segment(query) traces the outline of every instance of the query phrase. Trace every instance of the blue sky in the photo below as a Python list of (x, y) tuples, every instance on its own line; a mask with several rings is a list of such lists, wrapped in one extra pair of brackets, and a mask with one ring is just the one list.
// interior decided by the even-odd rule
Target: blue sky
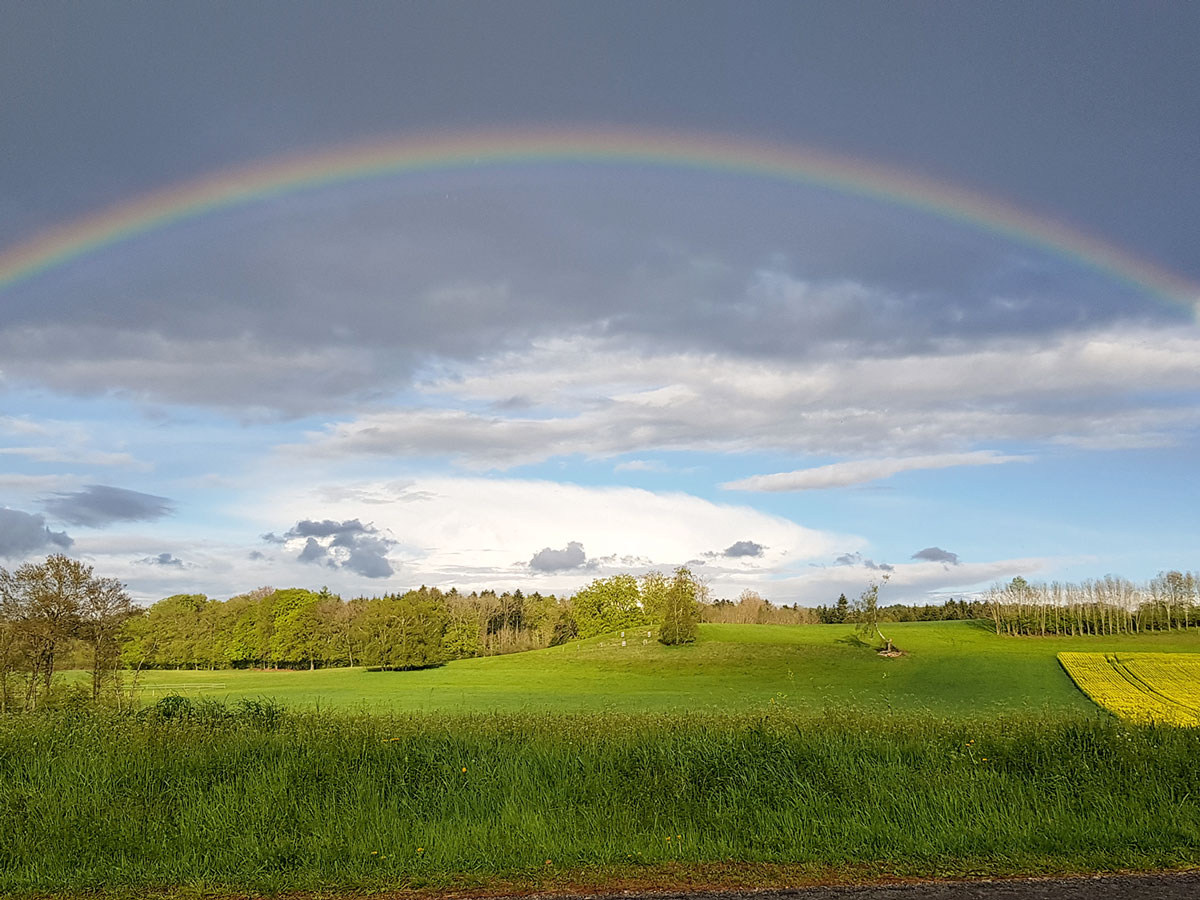
[[(790, 180), (666, 165), (530, 161), (384, 176), (284, 194), (145, 232), (0, 288), (0, 566), (64, 550), (123, 580), (141, 602), (184, 591), (223, 597), (266, 584), (371, 594), (428, 584), (567, 592), (605, 574), (689, 565), (722, 597), (752, 588), (777, 603), (825, 604), (888, 573), (885, 601), (965, 594), (1009, 578), (1078, 580), (1114, 572), (1140, 581), (1167, 569), (1195, 569), (1200, 362), (1195, 295), (1169, 297), (1054, 248), (911, 207)], [(1196, 4), (886, 3), (324, 4), (25, 4), (0, 1), (0, 131), (0, 255), (34, 244), (44, 231), (172, 186), (283, 158), (374, 141), (484, 131), (662, 130), (818, 151), (973, 192), (1107, 243), (1184, 281), (1200, 282), (1200, 105), (1194, 87)]]

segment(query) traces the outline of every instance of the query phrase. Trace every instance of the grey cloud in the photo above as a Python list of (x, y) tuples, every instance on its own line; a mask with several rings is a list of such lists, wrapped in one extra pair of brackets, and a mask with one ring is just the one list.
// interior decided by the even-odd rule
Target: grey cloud
[(73, 540), (64, 532), (54, 532), (47, 528), (43, 516), (6, 508), (0, 506), (0, 557), (14, 558), (49, 549), (64, 550), (72, 546)]
[(348, 520), (341, 523), (326, 519), (321, 521), (307, 520), (300, 521), (284, 535), (285, 538), (306, 537), (343, 537), (363, 533), (369, 530), (356, 519)]
[(248, 559), (255, 561), (261, 560), (265, 558), (265, 556), (261, 551), (253, 550), (248, 555)]
[(764, 546), (755, 542), (746, 540), (736, 542), (722, 552), (723, 556), (732, 558), (751, 557), (761, 557), (765, 549)]
[(394, 568), (386, 557), (389, 548), (395, 545), (394, 541), (379, 534), (378, 529), (371, 525), (364, 525), (357, 518), (340, 522), (327, 520), (301, 520), (278, 539), (272, 532), (263, 537), (273, 543), (284, 543), (288, 540), (304, 538), (305, 544), (296, 559), (301, 562), (318, 563), (334, 568), (342, 568), (368, 578), (383, 578), (394, 574)]
[(152, 521), (174, 513), (174, 503), (167, 498), (105, 485), (86, 485), (83, 490), (69, 493), (59, 493), (41, 503), (52, 516), (71, 524), (89, 527), (102, 527), (119, 521)]
[(587, 567), (587, 559), (581, 542), (570, 541), (564, 549), (558, 550), (547, 547), (536, 553), (529, 561), (529, 567), (537, 571), (550, 572), (556, 572)]
[[(363, 455), (446, 455), (468, 468), (505, 468), (580, 452), (600, 458), (651, 449), (726, 452), (769, 449), (803, 456), (854, 457), (867, 445), (888, 456), (745, 480), (724, 486), (758, 489), (856, 483), (910, 469), (1020, 462), (1028, 457), (972, 448), (986, 442), (1026, 446), (1049, 442), (1088, 447), (1167, 445), (1200, 423), (1200, 411), (1193, 405), (1165, 402), (1162, 397), (1200, 390), (1200, 341), (1191, 335), (1145, 330), (1120, 334), (1103, 332), (1044, 342), (947, 345), (934, 353), (897, 360), (862, 358), (831, 364), (801, 360), (773, 367), (732, 357), (638, 354), (609, 340), (579, 340), (496, 357), (426, 387), (427, 406), (378, 411), (327, 425), (287, 451), (322, 459)], [(506, 417), (474, 411), (494, 397), (516, 390), (544, 394), (543, 416)], [(718, 435), (712, 429), (713, 406), (722, 408), (723, 426)]]
[(947, 563), (953, 565), (959, 565), (959, 558), (956, 553), (950, 552), (935, 546), (925, 548), (913, 554), (911, 558), (913, 559)]
[(839, 555), (834, 561), (834, 566), (861, 566), (872, 570), (890, 572), (894, 570), (894, 566), (886, 563), (878, 563), (871, 559), (865, 557), (858, 552)]
[(313, 537), (309, 537), (304, 547), (296, 559), (301, 562), (316, 562), (325, 560), (328, 556), (328, 550)]
[(388, 543), (380, 540), (363, 539), (352, 548), (348, 557), (341, 566), (366, 578), (378, 578), (387, 577), (393, 574), (394, 570), (386, 555)]
[(265, 542), (275, 544), (282, 544), (286, 543), (286, 538), (275, 535), (272, 531), (261, 535), (261, 539)]
[(146, 557), (140, 561), (145, 564), (160, 566), (183, 568), (184, 564), (182, 560), (169, 553), (165, 552), (151, 557)]
[[(550, 336), (602, 334), (637, 349), (687, 349), (775, 360), (859, 355), (899, 356), (928, 350), (936, 340), (1038, 334), (1111, 322), (1137, 297), (1135, 291), (1082, 292), (1093, 283), (1076, 271), (1056, 274), (1049, 285), (1026, 285), (991, 236), (966, 234), (957, 225), (915, 241), (904, 228), (881, 227), (870, 215), (842, 211), (845, 227), (865, 238), (850, 245), (884, 249), (847, 258), (828, 235), (847, 233), (827, 222), (837, 205), (798, 223), (795, 185), (727, 192), (701, 215), (694, 209), (711, 176), (648, 180), (611, 173), (512, 185), (462, 185), (452, 205), (387, 183), (351, 187), (337, 230), (330, 230), (324, 204), (293, 197), (290, 215), (255, 233), (242, 231), (168, 254), (89, 291), (65, 292), (53, 285), (22, 284), (28, 300), (0, 336), (7, 372), (84, 396), (118, 388), (140, 397), (286, 415), (341, 408), (407, 384), (429, 360), (465, 363), (497, 347), (518, 348)], [(762, 260), (762, 247), (779, 244), (808, 246), (804, 264)], [(544, 209), (579, 209), (569, 234)], [(501, 411), (534, 395), (511, 391), (496, 401)], [(898, 271), (873, 271), (872, 259), (905, 259)], [(946, 259), (968, 259), (958, 275), (947, 276)], [(972, 284), (980, 268), (991, 273), (987, 292)], [(655, 238), (662, 233), (680, 235), (672, 248)], [(250, 277), (256, 302), (245, 302)], [(822, 233), (829, 247), (815, 249)]]

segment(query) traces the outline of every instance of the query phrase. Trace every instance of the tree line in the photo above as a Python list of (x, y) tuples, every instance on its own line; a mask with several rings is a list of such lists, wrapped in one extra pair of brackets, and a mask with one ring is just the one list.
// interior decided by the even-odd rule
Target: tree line
[(1141, 586), (1114, 575), (1076, 583), (1031, 584), (1019, 576), (1002, 586), (992, 587), (984, 601), (997, 634), (1016, 635), (1099, 635), (1181, 630), (1200, 625), (1200, 576), (1191, 572), (1167, 571)]
[[(973, 619), (989, 619), (993, 613), (987, 601), (975, 599), (969, 601), (963, 598), (950, 598), (939, 604), (892, 604), (878, 608), (878, 620), (884, 622), (941, 621), (951, 621)], [(822, 624), (858, 624), (863, 617), (862, 601), (849, 601), (843, 592), (834, 604), (817, 606), (813, 611), (816, 621)]]
[(546, 647), (574, 636), (567, 603), (551, 595), (485, 591), (466, 594), (422, 586), (402, 593), (344, 599), (325, 590), (262, 588), (221, 601), (201, 594), (180, 594), (161, 600), (127, 622), (123, 630), (122, 662), (129, 668), (310, 668), (362, 665), (385, 668), (421, 668), (456, 659)]
[(261, 588), (220, 601), (201, 594), (175, 594), (144, 608), (135, 607), (118, 581), (94, 576), (92, 568), (59, 553), (38, 564), (26, 562), (11, 573), (0, 567), (0, 711), (35, 708), (52, 699), (54, 673), (70, 667), (90, 670), (93, 700), (107, 693), (122, 700), (123, 674), (158, 668), (218, 669), (237, 668), (283, 669), (358, 666), (380, 669), (413, 669), (439, 665), (450, 660), (537, 649), (627, 628), (648, 628), (666, 645), (694, 641), (705, 587), (684, 567), (669, 576), (654, 571), (637, 579), (629, 574), (597, 579), (568, 599), (536, 593), (481, 591), (468, 594), (424, 586), (401, 593), (345, 599), (326, 590)]

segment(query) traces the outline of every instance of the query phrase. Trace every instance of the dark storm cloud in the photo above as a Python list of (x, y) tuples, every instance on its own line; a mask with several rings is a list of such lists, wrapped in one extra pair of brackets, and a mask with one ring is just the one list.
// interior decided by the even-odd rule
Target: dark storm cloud
[(58, 494), (42, 502), (43, 507), (56, 518), (71, 524), (90, 527), (102, 527), (116, 522), (131, 521), (152, 521), (174, 513), (174, 504), (170, 499), (121, 488), (102, 485), (86, 485), (82, 491)]
[[(545, 3), (475, 4), (467, 16), (456, 4), (357, 4), (352, 8), (267, 1), (253, 4), (155, 4), (125, 18), (93, 4), (9, 4), (0, 38), (0, 83), (20, 86), (12, 102), (0, 105), (0, 132), (7, 137), (0, 196), (12, 198), (13, 208), (41, 225), (78, 206), (100, 207), (139, 182), (161, 185), (226, 163), (379, 134), (518, 122), (607, 122), (766, 136), (919, 167), (1002, 193), (1130, 237), (1151, 226), (1167, 245), (1190, 259), (1198, 201), (1176, 185), (1193, 182), (1196, 134), (1192, 111), (1195, 38), (1200, 22), (1195, 3), (1164, 4), (1151, 16), (1132, 16), (1119, 4), (952, 4), (931, 19), (890, 3), (850, 4), (705, 4), (704, 15), (682, 15), (675, 4), (638, 4), (634, 29), (627, 4), (578, 4), (566, 15), (547, 15)], [(1036, 12), (1038, 41), (1029, 41), (1030, 11)]]
[(868, 569), (879, 571), (890, 572), (894, 570), (894, 566), (886, 563), (878, 563), (871, 559), (865, 557), (859, 552), (841, 554), (834, 560), (834, 565), (839, 566), (862, 566)]
[(764, 546), (755, 542), (746, 540), (736, 542), (722, 552), (723, 556), (732, 558), (751, 557), (761, 557), (765, 549)]
[[(339, 232), (330, 234), (324, 206), (292, 208), (251, 234), (237, 229), (199, 249), (189, 246), (108, 274), (87, 291), (73, 292), (48, 283), (18, 286), (27, 299), (0, 329), (0, 355), (10, 373), (77, 395), (115, 388), (153, 399), (290, 415), (340, 408), (407, 383), (430, 359), (470, 360), (553, 335), (602, 335), (656, 351), (696, 349), (770, 359), (920, 352), (951, 338), (1036, 334), (1109, 322), (1135, 294), (1053, 266), (1037, 276), (1011, 264), (1012, 249), (945, 223), (928, 227), (913, 247), (907, 212), (892, 210), (864, 212), (850, 203), (829, 233), (851, 234), (859, 255), (843, 259), (816, 239), (837, 208), (798, 223), (808, 195), (801, 186), (776, 186), (779, 197), (764, 200), (755, 184), (707, 199), (712, 208), (697, 210), (689, 195), (708, 195), (706, 175), (665, 175), (660, 179), (602, 173), (509, 187), (458, 186), (446, 175), (457, 201), (449, 207), (394, 185), (376, 186), (369, 198), (347, 197)], [(803, 259), (764, 259), (784, 241), (804, 244)], [(545, 209), (577, 209), (579, 220), (567, 231)], [(875, 259), (903, 260), (907, 270), (872, 271)], [(674, 247), (656, 243), (658, 233), (674, 234)], [(811, 242), (796, 237), (802, 225), (815, 232)], [(751, 237), (727, 223), (750, 222)], [(247, 279), (254, 285), (255, 302), (246, 303)]]
[(548, 572), (557, 572), (585, 568), (588, 562), (582, 543), (575, 541), (570, 541), (564, 549), (558, 550), (547, 547), (535, 553), (528, 563), (529, 567), (537, 571)]
[(6, 508), (0, 506), (0, 557), (13, 558), (45, 550), (65, 550), (73, 544), (73, 540), (64, 532), (54, 532), (47, 528), (43, 516)]
[[(1133, 19), (1120, 10), (1039, 9), (1039, 42), (1026, 41), (1028, 15), (1005, 4), (959, 4), (930, 21), (879, 3), (869, 16), (840, 4), (712, 4), (702, 16), (681, 16), (673, 4), (640, 6), (634, 30), (622, 5), (584, 4), (567, 16), (547, 16), (541, 3), (482, 5), (465, 18), (454, 4), (358, 4), (353, 11), (267, 1), (246, 6), (160, 4), (125, 18), (91, 5), (9, 4), (0, 38), (0, 83), (20, 87), (0, 109), (6, 164), (0, 168), (0, 248), (139, 194), (240, 164), (395, 134), (535, 122), (615, 122), (797, 143), (894, 164), (1083, 222), (1119, 243), (1149, 248), (1168, 264), (1193, 268), (1200, 195), (1176, 187), (1197, 181), (1192, 52), (1200, 11), (1188, 3)], [(7, 289), (0, 348), (6, 374), (79, 395), (125, 390), (138, 397), (289, 416), (338, 409), (402, 386), (432, 357), (468, 360), (552, 334), (602, 334), (661, 349), (688, 347), (767, 357), (912, 352), (938, 339), (1020, 335), (1103, 324), (1125, 315), (1184, 316), (1028, 245), (997, 245), (990, 235), (930, 216), (782, 181), (674, 169), (486, 167), (378, 179), (246, 205), (115, 245)]]
[(953, 565), (959, 564), (959, 558), (958, 554), (944, 550), (935, 546), (925, 548), (913, 554), (911, 558), (916, 560), (920, 560), (947, 563)]

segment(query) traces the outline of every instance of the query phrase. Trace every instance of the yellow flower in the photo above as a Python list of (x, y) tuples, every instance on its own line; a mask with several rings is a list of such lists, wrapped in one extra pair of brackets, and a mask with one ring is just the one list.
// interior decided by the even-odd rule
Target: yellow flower
[(424, 848), (422, 847), (418, 847), (417, 850), (418, 853), (422, 853), (424, 852)]
[(467, 768), (465, 766), (461, 768), (463, 773), (467, 772)]

